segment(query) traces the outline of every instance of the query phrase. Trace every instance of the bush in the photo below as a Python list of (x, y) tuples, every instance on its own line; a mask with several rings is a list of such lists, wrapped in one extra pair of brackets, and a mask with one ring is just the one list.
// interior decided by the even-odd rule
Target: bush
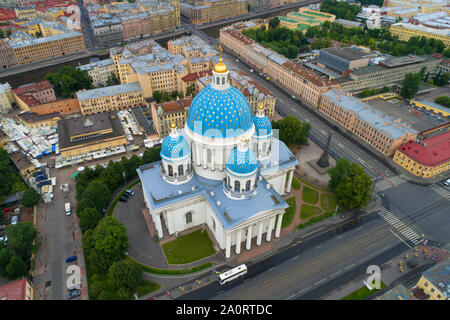
[(446, 96), (441, 96), (439, 97), (434, 100), (434, 102), (439, 104), (448, 108), (450, 108), (450, 97)]
[(38, 192), (33, 188), (28, 188), (27, 190), (23, 192), (22, 199), (22, 203), (24, 206), (29, 208), (32, 207), (37, 204), (40, 198), (40, 196)]

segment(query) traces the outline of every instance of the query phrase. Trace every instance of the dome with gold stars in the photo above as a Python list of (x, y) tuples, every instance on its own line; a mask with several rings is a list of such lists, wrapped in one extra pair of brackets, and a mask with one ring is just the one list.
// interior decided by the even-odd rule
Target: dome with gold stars
[(224, 90), (220, 90), (213, 88), (210, 84), (196, 95), (191, 104), (187, 120), (187, 127), (193, 132), (206, 137), (225, 138), (236, 137), (251, 129), (253, 125), (251, 109), (247, 100), (235, 87), (229, 86)]

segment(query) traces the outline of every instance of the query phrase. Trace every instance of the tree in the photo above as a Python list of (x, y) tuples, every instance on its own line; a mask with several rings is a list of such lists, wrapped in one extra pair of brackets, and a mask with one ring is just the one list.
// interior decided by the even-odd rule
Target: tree
[(67, 65), (60, 68), (57, 73), (49, 73), (45, 75), (45, 79), (49, 81), (53, 86), (56, 94), (63, 97), (73, 97), (75, 92), (84, 89), (93, 89), (92, 79), (86, 70), (81, 70), (69, 65)]
[(118, 222), (116, 218), (112, 216), (107, 216), (101, 220), (97, 227), (93, 231), (92, 235), (87, 237), (93, 237), (85, 239), (88, 252), (88, 260), (94, 273), (103, 273), (107, 272), (110, 266), (121, 257), (128, 248), (129, 244), (126, 229), (122, 224)]
[(102, 218), (102, 215), (94, 208), (85, 208), (84, 210), (79, 213), (80, 222), (79, 224), (81, 229), (83, 233), (88, 230), (93, 229), (96, 227)]
[(20, 222), (16, 224), (8, 226), (6, 229), (6, 233), (8, 237), (8, 249), (10, 249), (13, 254), (18, 256), (22, 259), (25, 260), (29, 259), (32, 253), (36, 252), (39, 246), (39, 241), (36, 240), (37, 235), (37, 231), (35, 227), (32, 222)]
[(434, 102), (439, 104), (448, 108), (450, 108), (450, 97), (446, 96), (439, 96), (441, 97), (437, 97), (434, 101)]
[(160, 153), (161, 149), (160, 145), (159, 147), (153, 147), (149, 148), (144, 152), (143, 157), (143, 162), (144, 164), (154, 162), (161, 160)]
[(273, 17), (275, 18), (270, 19), (269, 23), (269, 27), (270, 29), (274, 29), (279, 26), (280, 23), (280, 19), (277, 17)]
[(109, 280), (115, 289), (119, 289), (123, 288), (128, 290), (132, 290), (138, 287), (142, 279), (142, 268), (136, 264), (126, 260), (113, 263), (109, 270), (108, 275)]
[(22, 199), (22, 204), (26, 207), (30, 208), (37, 204), (40, 198), (40, 196), (38, 192), (33, 188), (29, 188), (23, 192)]
[(272, 129), (279, 129), (279, 135), (280, 139), (289, 146), (296, 144), (307, 144), (307, 140), (311, 126), (311, 124), (306, 122), (302, 123), (296, 117), (292, 116), (287, 117), (272, 123)]
[(450, 48), (446, 49), (443, 51), (443, 56), (447, 58), (450, 58)]
[(15, 182), (16, 174), (14, 170), (8, 154), (6, 150), (0, 147), (0, 181), (2, 182), (0, 185), (0, 197), (9, 195), (11, 192)]
[(6, 268), (6, 274), (7, 272), (9, 278), (12, 279), (16, 279), (20, 277), (20, 278), (27, 275), (28, 270), (28, 266), (20, 257), (13, 255), (15, 256), (12, 256), (9, 263)]
[(407, 73), (402, 83), (402, 87), (400, 93), (400, 94), (403, 98), (408, 99), (412, 98), (418, 91), (420, 82), (421, 81), (421, 77), (420, 73), (412, 74), (414, 73)]
[(342, 182), (345, 181), (349, 173), (351, 166), (351, 162), (345, 158), (341, 158), (336, 161), (336, 165), (332, 168), (328, 169), (328, 173), (330, 177), (330, 179), (328, 185), (331, 190), (335, 191), (336, 187)]
[(7, 271), (6, 270), (7, 267), (10, 261), (13, 254), (9, 248), (2, 247), (0, 250), (0, 275), (4, 277), (8, 277), (9, 276)]
[(370, 199), (370, 194), (373, 182), (368, 174), (366, 174), (363, 168), (355, 163), (352, 163), (348, 174), (346, 178), (337, 185), (335, 191), (340, 207), (344, 209), (359, 209), (367, 205)]
[(112, 73), (108, 76), (107, 82), (106, 80), (106, 86), (111, 86), (120, 84), (120, 80), (119, 80), (114, 72), (110, 72)]
[(189, 85), (188, 87), (187, 85), (186, 92), (186, 96), (190, 96), (193, 92), (194, 85), (193, 87), (193, 85)]
[(433, 83), (438, 86), (443, 86), (447, 84), (449, 80), (450, 74), (450, 73), (447, 72), (443, 73), (442, 70), (439, 70), (439, 71), (435, 76), (433, 80)]
[(111, 191), (106, 185), (101, 182), (97, 181), (92, 181), (85, 190), (79, 203), (78, 202), (77, 211), (78, 213), (82, 211), (86, 208), (95, 208), (98, 212), (102, 212), (111, 195)]

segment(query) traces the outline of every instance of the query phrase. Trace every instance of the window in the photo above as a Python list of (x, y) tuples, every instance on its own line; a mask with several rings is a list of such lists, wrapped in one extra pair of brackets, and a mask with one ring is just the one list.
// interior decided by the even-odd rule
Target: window
[(169, 176), (173, 176), (173, 170), (172, 165), (168, 165), (168, 174)]
[(192, 212), (188, 212), (185, 216), (186, 220), (186, 224), (188, 224), (192, 222)]
[(246, 186), (245, 190), (248, 191), (250, 190), (251, 182), (251, 180), (249, 180), (246, 182)]
[(178, 174), (179, 176), (183, 176), (184, 172), (183, 169), (183, 165), (179, 165), (178, 168)]
[(235, 185), (234, 190), (239, 192), (240, 190), (240, 181), (236, 180), (235, 183)]

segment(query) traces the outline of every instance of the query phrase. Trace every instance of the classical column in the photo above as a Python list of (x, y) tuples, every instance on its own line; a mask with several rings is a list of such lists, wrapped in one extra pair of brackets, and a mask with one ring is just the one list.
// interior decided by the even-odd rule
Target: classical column
[(294, 172), (294, 170), (291, 170), (289, 173), (289, 176), (287, 188), (287, 192), (288, 194), (291, 190), (291, 186)]
[(283, 176), (282, 182), (282, 186), (281, 193), (282, 195), (286, 193), (286, 181), (287, 173), (284, 173)]
[(272, 218), (269, 220), (269, 224), (268, 229), (266, 235), (266, 241), (268, 241), (268, 243), (271, 239), (272, 231), (274, 222), (274, 218)]
[(283, 212), (278, 215), (278, 219), (276, 228), (275, 237), (278, 238), (279, 238), (280, 234), (281, 227), (282, 223), (282, 219), (283, 219), (284, 212)]
[(214, 147), (211, 151), (211, 162), (210, 166), (212, 171), (216, 170), (215, 169), (215, 151)]
[(249, 250), (250, 250), (251, 246), (252, 230), (252, 226), (251, 224), (248, 228), (247, 234), (246, 249)]
[(163, 234), (161, 220), (160, 214), (155, 214), (155, 223), (156, 229), (158, 232), (158, 237), (161, 238), (163, 237)]
[(236, 254), (240, 254), (241, 248), (241, 241), (242, 233), (242, 229), (239, 229), (237, 234), (236, 245)]
[(222, 148), (221, 147), (218, 151), (218, 155), (219, 159), (218, 163), (219, 165), (219, 170), (222, 171), (223, 171), (224, 165), (224, 159), (223, 161), (224, 155), (224, 149)]
[(203, 148), (203, 168), (206, 169), (207, 167), (207, 162), (208, 164), (207, 157), (207, 148)]
[(227, 259), (230, 258), (230, 253), (231, 241), (231, 237), (229, 233), (227, 233), (226, 236), (226, 251), (225, 256)]
[(262, 236), (263, 230), (263, 222), (261, 222), (263, 221), (259, 222), (258, 231), (257, 240), (256, 244), (259, 246), (261, 243)]
[(197, 143), (196, 146), (196, 154), (197, 152), (196, 161), (198, 166), (202, 165), (201, 164), (201, 160), (202, 158), (201, 153), (201, 149), (199, 145)]

